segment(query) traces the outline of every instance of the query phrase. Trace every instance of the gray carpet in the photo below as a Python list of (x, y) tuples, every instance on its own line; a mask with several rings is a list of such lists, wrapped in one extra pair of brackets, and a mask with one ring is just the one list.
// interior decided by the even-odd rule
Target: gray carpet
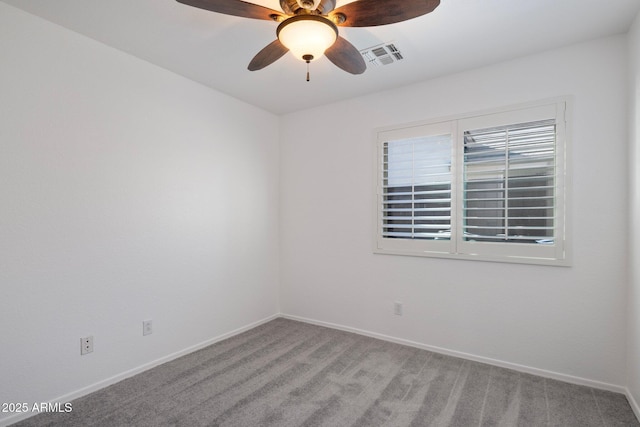
[(72, 402), (74, 411), (67, 413), (40, 414), (15, 425), (21, 426), (266, 426), (541, 426), (640, 426), (624, 396), (620, 394), (569, 384), (336, 330), (284, 319), (277, 319), (244, 333), (145, 372)]

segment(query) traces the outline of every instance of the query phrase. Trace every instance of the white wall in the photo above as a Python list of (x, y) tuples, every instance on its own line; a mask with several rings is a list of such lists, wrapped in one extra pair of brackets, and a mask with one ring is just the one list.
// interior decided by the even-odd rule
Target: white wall
[[(137, 59), (0, 3), (0, 402), (43, 402), (74, 392), (278, 313), (278, 168), (279, 118)], [(80, 337), (94, 335), (95, 353), (80, 357)], [(142, 320), (154, 319), (154, 334), (142, 338)]]
[[(430, 346), (572, 377), (618, 390), (627, 383), (625, 367), (627, 265), (625, 241), (628, 235), (627, 214), (626, 37), (619, 36), (586, 43), (285, 116), (281, 146), (281, 306), (285, 314), (403, 339)], [(568, 219), (573, 231), (573, 267), (565, 268), (372, 254), (374, 128), (500, 107), (563, 95), (574, 95), (572, 216)], [(393, 316), (393, 300), (404, 302), (404, 316)]]
[(637, 17), (629, 33), (629, 43), (630, 111), (629, 115), (630, 131), (630, 144), (631, 150), (629, 158), (630, 176), (630, 231), (629, 235), (630, 245), (630, 255), (629, 264), (631, 273), (629, 282), (628, 309), (627, 374), (628, 386), (636, 413), (640, 418), (640, 277), (640, 173), (638, 169), (640, 165), (640, 13)]

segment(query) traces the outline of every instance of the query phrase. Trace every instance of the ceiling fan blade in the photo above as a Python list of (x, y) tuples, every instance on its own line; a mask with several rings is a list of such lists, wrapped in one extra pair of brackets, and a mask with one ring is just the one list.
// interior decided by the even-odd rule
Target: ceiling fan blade
[(252, 71), (256, 71), (261, 69), (271, 64), (280, 58), (290, 50), (280, 43), (277, 39), (271, 43), (264, 48), (259, 52), (254, 57), (251, 61), (248, 66), (248, 70)]
[(335, 65), (343, 70), (353, 74), (362, 74), (366, 69), (366, 64), (361, 54), (358, 49), (345, 39), (339, 36), (334, 44), (325, 52), (325, 56)]
[(224, 14), (255, 19), (274, 20), (274, 16), (282, 16), (282, 13), (268, 8), (239, 0), (177, 0), (177, 1), (186, 5)]
[(333, 11), (329, 16), (337, 18), (335, 23), (340, 26), (359, 27), (364, 27), (384, 25), (405, 21), (432, 12), (439, 4), (441, 0), (358, 0), (347, 4)]

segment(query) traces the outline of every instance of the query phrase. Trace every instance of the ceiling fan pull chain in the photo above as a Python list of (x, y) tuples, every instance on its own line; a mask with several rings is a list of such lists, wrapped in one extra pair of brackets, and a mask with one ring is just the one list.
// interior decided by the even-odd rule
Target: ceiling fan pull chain
[(309, 66), (310, 62), (313, 58), (313, 55), (312, 55), (306, 54), (308, 55), (303, 55), (303, 59), (304, 59), (307, 65), (307, 69), (306, 80), (308, 83), (310, 80)]

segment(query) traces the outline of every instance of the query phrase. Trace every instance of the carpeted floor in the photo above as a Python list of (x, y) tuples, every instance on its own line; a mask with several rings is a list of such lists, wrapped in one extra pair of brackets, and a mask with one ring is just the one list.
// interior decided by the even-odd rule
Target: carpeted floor
[(353, 334), (285, 319), (277, 319), (244, 333), (145, 372), (72, 402), (73, 412), (42, 414), (21, 422), (16, 426), (240, 426), (244, 427), (259, 426), (394, 426), (640, 426), (624, 395), (560, 382)]

